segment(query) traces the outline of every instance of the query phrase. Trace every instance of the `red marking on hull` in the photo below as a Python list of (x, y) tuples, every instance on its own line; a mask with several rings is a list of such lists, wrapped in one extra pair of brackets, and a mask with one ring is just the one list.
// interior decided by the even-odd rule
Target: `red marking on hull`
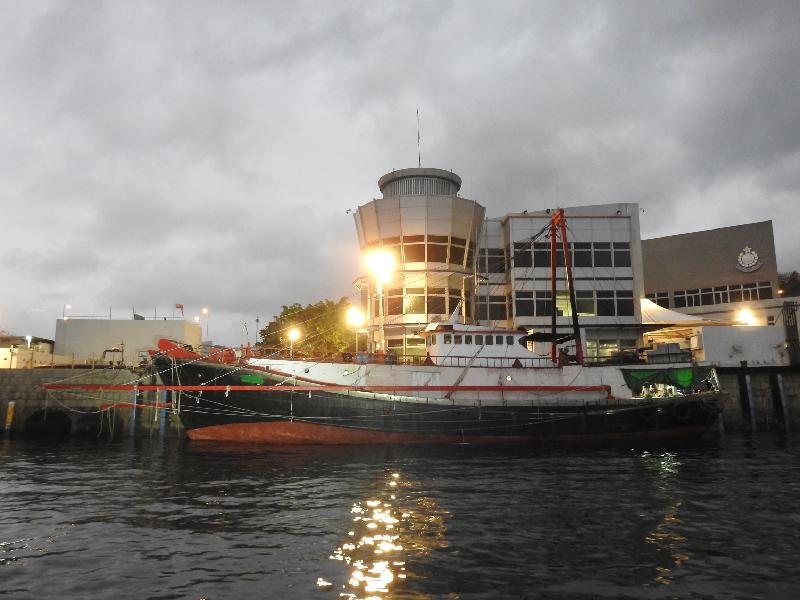
[(518, 444), (522, 443), (543, 444), (549, 443), (564, 444), (585, 444), (630, 441), (641, 441), (700, 436), (708, 429), (704, 426), (696, 426), (657, 431), (621, 432), (598, 434), (583, 434), (548, 436), (490, 436), (404, 433), (357, 429), (307, 423), (300, 421), (272, 421), (266, 422), (232, 424), (203, 427), (189, 430), (187, 435), (192, 440), (258, 443), (280, 445), (369, 445), (392, 444), (404, 445), (421, 444)]

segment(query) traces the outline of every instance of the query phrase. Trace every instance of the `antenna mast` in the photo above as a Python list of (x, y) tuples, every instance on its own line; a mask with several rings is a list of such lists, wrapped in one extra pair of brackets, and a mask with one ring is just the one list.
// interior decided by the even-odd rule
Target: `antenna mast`
[(420, 138), (420, 131), (419, 112), (419, 108), (418, 103), (416, 108), (417, 126), (417, 131), (418, 137), (417, 141), (418, 151), (418, 167), (422, 168), (421, 167), (421, 161)]

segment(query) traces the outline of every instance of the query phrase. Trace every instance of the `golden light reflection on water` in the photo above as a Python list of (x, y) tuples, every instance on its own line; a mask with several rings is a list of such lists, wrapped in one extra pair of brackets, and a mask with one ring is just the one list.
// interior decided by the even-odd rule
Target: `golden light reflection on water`
[[(656, 567), (655, 583), (665, 585), (672, 585), (676, 572), (690, 557), (685, 551), (685, 546), (688, 540), (685, 536), (675, 530), (683, 524), (680, 514), (682, 501), (675, 500), (670, 503), (669, 507), (655, 528), (645, 536), (645, 542), (654, 545), (657, 549), (670, 557), (668, 562)], [(662, 483), (670, 483), (679, 473), (681, 464), (676, 455), (670, 452), (665, 452), (659, 455), (655, 455), (645, 452), (642, 457), (653, 464)], [(661, 488), (667, 491), (673, 487)]]
[[(444, 518), (448, 513), (439, 508), (433, 499), (414, 495), (412, 482), (402, 480), (399, 473), (391, 473), (381, 485), (381, 490), (373, 496), (357, 502), (351, 507), (352, 527), (345, 539), (330, 556), (332, 560), (341, 561), (346, 570), (346, 582), (341, 584), (339, 597), (355, 600), (376, 600), (389, 597), (409, 575), (408, 569), (409, 561), (426, 556), (432, 549), (446, 547)], [(334, 584), (319, 578), (317, 584), (322, 588), (331, 588)], [(404, 590), (404, 597), (411, 598), (415, 596)]]
[(667, 553), (671, 560), (669, 564), (656, 567), (656, 576), (653, 581), (666, 585), (673, 584), (674, 571), (679, 568), (689, 559), (689, 555), (682, 550), (682, 546), (687, 542), (687, 538), (681, 534), (677, 533), (674, 528), (683, 524), (678, 514), (682, 503), (678, 500), (664, 516), (655, 529), (644, 538), (647, 543), (655, 545), (658, 549)]

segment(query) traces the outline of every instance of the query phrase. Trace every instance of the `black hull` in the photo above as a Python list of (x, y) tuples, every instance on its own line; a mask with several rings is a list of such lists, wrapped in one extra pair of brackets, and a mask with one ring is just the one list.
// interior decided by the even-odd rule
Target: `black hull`
[[(267, 391), (176, 391), (182, 422), (190, 438), (227, 441), (247, 441), (282, 444), (461, 443), (581, 443), (650, 440), (700, 436), (716, 421), (719, 411), (717, 393), (709, 393), (659, 400), (649, 404), (593, 403), (585, 405), (559, 405), (558, 400), (537, 399), (536, 404), (528, 406), (485, 406), (460, 400), (451, 405), (374, 398), (368, 394), (351, 395), (334, 391)], [(275, 385), (284, 379), (261, 371), (197, 361), (173, 361), (157, 357), (155, 364), (165, 385), (191, 385), (240, 386), (244, 377), (262, 379), (264, 385)]]

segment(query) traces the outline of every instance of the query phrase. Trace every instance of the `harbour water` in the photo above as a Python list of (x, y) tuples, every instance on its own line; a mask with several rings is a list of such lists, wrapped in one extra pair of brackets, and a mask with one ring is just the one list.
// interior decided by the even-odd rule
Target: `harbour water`
[(0, 598), (185, 598), (229, 599), (264, 598), (800, 598), (800, 449), (789, 440), (729, 436), (699, 445), (640, 449), (620, 448), (583, 450), (473, 447), (275, 448), (199, 444), (168, 438), (128, 438), (112, 442), (70, 440), (59, 443), (0, 439)]

